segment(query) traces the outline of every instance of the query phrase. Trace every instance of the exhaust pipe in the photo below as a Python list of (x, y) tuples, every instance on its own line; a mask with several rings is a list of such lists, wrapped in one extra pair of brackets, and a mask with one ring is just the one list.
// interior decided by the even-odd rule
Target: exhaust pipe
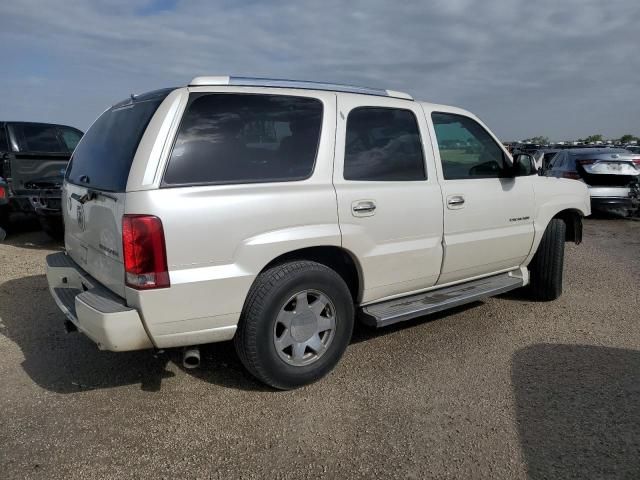
[(185, 369), (194, 369), (200, 366), (200, 351), (198, 347), (189, 347), (184, 349), (183, 354), (183, 359), (182, 364)]

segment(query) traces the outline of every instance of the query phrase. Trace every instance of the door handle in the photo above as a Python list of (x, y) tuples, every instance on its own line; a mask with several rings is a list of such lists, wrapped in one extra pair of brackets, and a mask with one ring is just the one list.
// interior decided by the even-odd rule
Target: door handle
[(447, 198), (447, 205), (451, 208), (460, 208), (464, 205), (465, 201), (464, 197), (461, 195), (454, 195)]
[(374, 201), (366, 200), (368, 201), (357, 201), (352, 204), (352, 211), (355, 216), (369, 216), (374, 214), (376, 209), (376, 205)]

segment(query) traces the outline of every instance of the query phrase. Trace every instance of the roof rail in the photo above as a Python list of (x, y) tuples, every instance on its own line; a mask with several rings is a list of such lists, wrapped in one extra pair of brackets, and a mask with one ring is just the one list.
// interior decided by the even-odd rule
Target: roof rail
[(349, 85), (310, 81), (246, 77), (226, 76), (199, 76), (192, 79), (188, 86), (213, 86), (218, 85), (241, 86), (255, 86), (285, 88), (321, 90), (351, 93), (399, 98), (413, 100), (412, 96), (406, 93), (390, 90)]

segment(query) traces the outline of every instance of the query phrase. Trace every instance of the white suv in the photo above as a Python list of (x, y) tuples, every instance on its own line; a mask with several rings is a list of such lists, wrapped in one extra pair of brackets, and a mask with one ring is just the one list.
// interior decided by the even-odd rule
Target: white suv
[(63, 188), (66, 252), (48, 256), (47, 276), (52, 295), (71, 323), (106, 350), (186, 347), (185, 366), (197, 365), (197, 345), (234, 339), (241, 362), (261, 381), (284, 390), (318, 380), (335, 366), (349, 343), (355, 317), (378, 328), (528, 285), (534, 299), (553, 300), (561, 294), (564, 241), (581, 241), (582, 217), (591, 214), (587, 186), (574, 180), (539, 177), (526, 154), (513, 161), (496, 138), (478, 118), (463, 109), (415, 101), (405, 93), (331, 84), (236, 77), (197, 77), (187, 86), (133, 96), (103, 112), (75, 149)]

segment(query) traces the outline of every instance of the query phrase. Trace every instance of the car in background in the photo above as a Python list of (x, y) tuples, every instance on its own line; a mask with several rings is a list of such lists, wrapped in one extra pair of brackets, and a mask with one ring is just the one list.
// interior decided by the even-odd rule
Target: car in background
[(625, 149), (631, 152), (636, 154), (640, 154), (640, 146), (636, 145), (632, 145), (630, 146), (626, 146)]
[(625, 149), (617, 148), (577, 148), (560, 151), (552, 159), (544, 174), (549, 177), (567, 178), (584, 181), (589, 188), (592, 209), (621, 214), (625, 216), (633, 214), (637, 208), (637, 204), (634, 198), (634, 187), (637, 183), (640, 172), (640, 154), (635, 154)]
[(536, 151), (542, 148), (542, 145), (538, 144), (530, 143), (521, 143), (515, 145), (512, 151), (514, 155), (519, 153), (532, 154)]
[(36, 214), (45, 232), (55, 238), (61, 238), (63, 230), (61, 207), (61, 187), (68, 162), (75, 147), (83, 136), (83, 132), (70, 126), (44, 123), (0, 121), (0, 176), (6, 180), (7, 200), (6, 205), (0, 205), (0, 223), (8, 224), (11, 213), (21, 212), (30, 215)]

